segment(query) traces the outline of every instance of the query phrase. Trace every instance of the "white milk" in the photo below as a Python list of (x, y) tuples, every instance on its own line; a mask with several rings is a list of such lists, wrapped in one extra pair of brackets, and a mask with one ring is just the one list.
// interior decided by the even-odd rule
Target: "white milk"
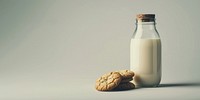
[(130, 61), (131, 71), (132, 69), (135, 73), (136, 74), (133, 81), (134, 82), (136, 86), (141, 87), (139, 86), (145, 87), (152, 86), (156, 86), (160, 83), (161, 77), (161, 43), (160, 39), (131, 39), (130, 54)]

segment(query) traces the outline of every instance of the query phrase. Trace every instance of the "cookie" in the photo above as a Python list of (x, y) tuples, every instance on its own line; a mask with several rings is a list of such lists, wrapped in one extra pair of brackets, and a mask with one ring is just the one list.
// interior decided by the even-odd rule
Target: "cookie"
[(113, 89), (118, 86), (122, 79), (121, 75), (117, 72), (112, 72), (105, 74), (98, 79), (97, 78), (95, 86), (96, 90), (103, 91), (109, 91)]
[(125, 83), (133, 80), (133, 78), (129, 78), (125, 79), (122, 79), (120, 83)]
[(129, 82), (125, 83), (121, 83), (116, 87), (112, 90), (118, 91), (127, 90), (134, 89), (135, 87), (135, 85), (133, 83)]
[(122, 78), (122, 79), (126, 79), (131, 78), (135, 75), (133, 71), (127, 70), (122, 70), (118, 71), (115, 72), (119, 72), (121, 74)]

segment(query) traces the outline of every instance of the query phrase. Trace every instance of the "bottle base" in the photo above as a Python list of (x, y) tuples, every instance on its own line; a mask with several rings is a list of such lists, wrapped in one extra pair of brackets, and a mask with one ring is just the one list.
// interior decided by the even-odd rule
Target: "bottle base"
[(155, 88), (159, 86), (159, 84), (157, 85), (135, 85), (136, 88)]

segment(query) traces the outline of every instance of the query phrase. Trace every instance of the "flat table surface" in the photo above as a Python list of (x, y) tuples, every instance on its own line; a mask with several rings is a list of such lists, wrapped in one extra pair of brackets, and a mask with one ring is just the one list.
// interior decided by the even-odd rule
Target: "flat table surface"
[(151, 88), (139, 88), (131, 90), (125, 91), (101, 92), (96, 90), (95, 91), (94, 84), (92, 83), (87, 83), (73, 82), (75, 83), (63, 84), (50, 84), (52, 83), (46, 84), (28, 84), (30, 83), (13, 84), (11, 83), (3, 86), (0, 90), (0, 100), (103, 100), (107, 99), (116, 100), (165, 100), (199, 100), (200, 98), (200, 85), (195, 83), (172, 83), (174, 84), (161, 83), (159, 87)]
[[(82, 98), (92, 99), (96, 99), (100, 100), (107, 99), (115, 99), (124, 100), (122, 99), (129, 100), (150, 100), (161, 100), (165, 99), (170, 100), (170, 99), (183, 100), (200, 99), (200, 86), (199, 84), (187, 83), (179, 83), (175, 84), (160, 84), (160, 86), (159, 87), (151, 88), (139, 88), (131, 90), (125, 91), (104, 92), (102, 92), (97, 91), (93, 88), (91, 88), (91, 85), (86, 85), (80, 89), (77, 89), (71, 93), (73, 94), (69, 96), (71, 97), (69, 98), (84, 99)], [(73, 96), (77, 93), (77, 97)]]

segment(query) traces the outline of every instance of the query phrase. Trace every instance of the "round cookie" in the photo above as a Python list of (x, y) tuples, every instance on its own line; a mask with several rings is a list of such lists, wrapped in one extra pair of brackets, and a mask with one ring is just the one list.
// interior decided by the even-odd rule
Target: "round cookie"
[(135, 85), (133, 83), (129, 82), (125, 83), (122, 83), (120, 84), (115, 88), (113, 90), (117, 91), (128, 90), (136, 88), (135, 87)]
[(121, 75), (117, 72), (112, 72), (105, 74), (98, 79), (97, 78), (95, 86), (96, 90), (103, 91), (109, 91), (113, 89), (118, 86), (122, 79)]
[(125, 83), (133, 80), (133, 78), (126, 78), (128, 79), (123, 79), (122, 78), (121, 83)]
[(126, 79), (131, 78), (135, 75), (133, 71), (129, 70), (119, 70), (121, 71), (116, 71), (119, 72), (121, 74), (122, 78), (122, 79)]

